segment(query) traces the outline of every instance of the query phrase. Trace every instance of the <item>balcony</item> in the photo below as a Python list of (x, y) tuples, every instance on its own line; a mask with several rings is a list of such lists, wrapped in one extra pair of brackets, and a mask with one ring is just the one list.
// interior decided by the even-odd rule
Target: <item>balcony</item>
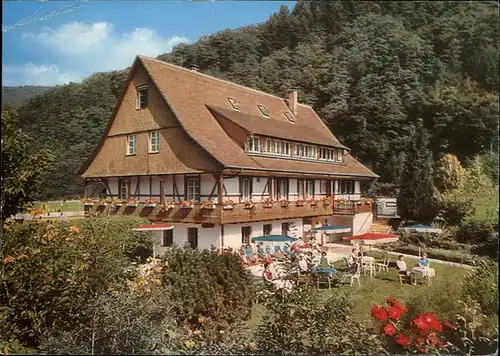
[(155, 221), (202, 224), (221, 224), (273, 220), (303, 218), (336, 215), (351, 215), (359, 213), (363, 213), (372, 212), (372, 205), (362, 204), (350, 201), (341, 203), (335, 201), (333, 206), (319, 201), (315, 205), (305, 201), (302, 206), (297, 206), (295, 202), (291, 201), (286, 206), (282, 206), (278, 201), (270, 205), (266, 205), (263, 203), (255, 203), (251, 206), (247, 206), (243, 203), (236, 203), (230, 208), (222, 208), (214, 203), (213, 208), (207, 208), (200, 204), (195, 204), (191, 207), (182, 207), (177, 203), (170, 207), (165, 207), (161, 205), (149, 206), (142, 204), (137, 204), (137, 206), (128, 206), (124, 204), (121, 206), (106, 206), (100, 205), (93, 208), (98, 211), (103, 211), (107, 209), (111, 214), (130, 215), (137, 215), (142, 217), (151, 221)]

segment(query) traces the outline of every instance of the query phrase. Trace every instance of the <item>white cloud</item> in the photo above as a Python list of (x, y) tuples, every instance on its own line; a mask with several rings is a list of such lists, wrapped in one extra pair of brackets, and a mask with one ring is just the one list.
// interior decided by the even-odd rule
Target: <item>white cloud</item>
[[(72, 80), (76, 77), (83, 78), (97, 72), (123, 69), (131, 65), (137, 54), (153, 57), (171, 51), (172, 47), (182, 42), (189, 43), (188, 39), (182, 36), (161, 37), (155, 30), (144, 28), (136, 28), (128, 33), (118, 34), (114, 31), (113, 24), (106, 22), (98, 22), (90, 24), (79, 22), (71, 22), (56, 28), (44, 28), (38, 33), (23, 33), (23, 39), (29, 42), (31, 46), (40, 46), (52, 54), (59, 64), (40, 65), (28, 64), (24, 66), (16, 66), (9, 69), (12, 76), (17, 72), (21, 78), (26, 73), (39, 71), (40, 78), (36, 78), (27, 84), (33, 84), (41, 82), (52, 84), (60, 84)], [(17, 80), (18, 84), (25, 81)]]
[(31, 63), (24, 65), (4, 65), (2, 69), (3, 75), (2, 85), (8, 86), (27, 85), (34, 85), (47, 86), (63, 84), (71, 82), (78, 82), (82, 80), (82, 77), (78, 74), (74, 72), (61, 72), (56, 65), (38, 65)]

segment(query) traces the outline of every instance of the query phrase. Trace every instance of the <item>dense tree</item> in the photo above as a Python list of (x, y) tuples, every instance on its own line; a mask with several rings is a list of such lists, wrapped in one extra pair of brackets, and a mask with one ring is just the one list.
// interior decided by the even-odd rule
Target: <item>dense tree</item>
[[(299, 91), (299, 100), (312, 106), (344, 144), (352, 149), (361, 161), (381, 176), (378, 182), (371, 187), (375, 193), (396, 194), (401, 180), (405, 151), (412, 139), (411, 128), (417, 117), (421, 117), (429, 136), (429, 148), (434, 158), (453, 153), (462, 163), (475, 156), (498, 152), (498, 10), (495, 3), (477, 2), (384, 2), (345, 1), (312, 2), (298, 1), (291, 12), (285, 5), (264, 23), (204, 36), (194, 44), (176, 46), (171, 53), (159, 55), (159, 59), (187, 67), (196, 66), (201, 72), (281, 96), (293, 87)], [(43, 190), (43, 198), (77, 196), (81, 191), (80, 179), (72, 174), (84, 162), (99, 139), (122, 87), (126, 71), (94, 74), (81, 84), (70, 84), (55, 88), (28, 102), (20, 110), (24, 129), (38, 137), (37, 148), (52, 148), (57, 158), (57, 166)]]
[(36, 150), (32, 149), (31, 145), (33, 141), (20, 127), (17, 112), (13, 110), (2, 110), (2, 143), (1, 148), (2, 178), (1, 207), (0, 211), (2, 223), (9, 217), (23, 210), (25, 206), (35, 200), (46, 181), (45, 178), (55, 157), (46, 149)]
[(432, 158), (427, 146), (425, 130), (421, 119), (418, 118), (416, 126), (414, 138), (409, 145), (400, 188), (398, 199), (398, 214), (404, 219), (416, 221), (431, 221), (436, 215), (436, 210), (435, 189), (433, 181), (432, 168)]

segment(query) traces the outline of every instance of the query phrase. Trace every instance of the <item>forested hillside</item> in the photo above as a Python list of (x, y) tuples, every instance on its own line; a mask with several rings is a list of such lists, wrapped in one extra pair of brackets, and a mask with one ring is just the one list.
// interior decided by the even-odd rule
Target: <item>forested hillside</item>
[[(299, 2), (291, 12), (284, 6), (265, 23), (234, 30), (228, 30), (204, 37), (193, 45), (178, 45), (171, 53), (158, 56), (163, 60), (187, 67), (197, 66), (202, 72), (282, 96), (291, 88), (299, 89), (299, 101), (312, 105), (340, 140), (353, 150), (354, 155), (381, 176), (374, 188), (385, 194), (395, 194), (404, 165), (406, 148), (413, 139), (414, 126), (419, 117), (428, 136), (429, 148), (435, 161), (444, 153), (451, 153), (464, 162), (475, 156), (498, 150), (498, 65), (499, 61), (498, 44), (499, 23), (497, 3), (461, 2)], [(73, 174), (89, 155), (99, 140), (123, 84), (126, 71), (96, 74), (82, 83), (61, 86), (33, 99), (21, 108), (21, 118), (27, 131), (37, 137), (40, 147), (50, 147), (58, 158), (58, 162), (44, 191), (44, 198), (80, 195), (79, 178)]]
[(2, 105), (13, 106), (18, 106), (24, 103), (30, 99), (35, 97), (51, 89), (53, 87), (43, 86), (2, 86)]

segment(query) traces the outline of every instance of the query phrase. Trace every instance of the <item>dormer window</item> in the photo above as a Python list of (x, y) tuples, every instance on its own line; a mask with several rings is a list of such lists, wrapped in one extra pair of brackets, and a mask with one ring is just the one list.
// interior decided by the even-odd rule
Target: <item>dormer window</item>
[(227, 99), (231, 106), (234, 110), (239, 110), (240, 108), (240, 104), (236, 99), (229, 97)]
[(291, 122), (295, 122), (295, 120), (292, 115), (288, 112), (284, 112), (284, 115), (287, 120)]
[(266, 107), (262, 105), (257, 105), (258, 108), (263, 116), (267, 118), (269, 117), (269, 113)]
[(248, 138), (247, 145), (248, 152), (260, 152), (260, 144), (259, 139), (260, 138), (251, 136)]
[(139, 86), (136, 88), (137, 92), (137, 99), (136, 108), (139, 109), (144, 109), (147, 107), (148, 103), (148, 90), (147, 85), (141, 85), (143, 86)]

